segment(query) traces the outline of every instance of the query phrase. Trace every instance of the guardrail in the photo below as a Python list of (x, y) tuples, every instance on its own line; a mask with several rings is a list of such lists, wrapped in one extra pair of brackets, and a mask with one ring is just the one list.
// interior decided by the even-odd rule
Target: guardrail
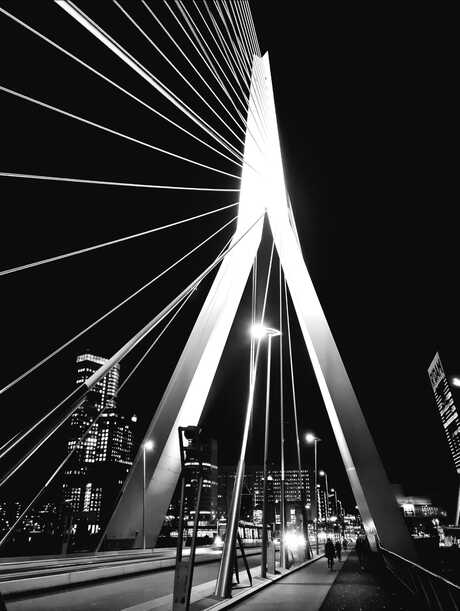
[(420, 609), (424, 609), (446, 611), (459, 611), (460, 607), (460, 586), (399, 555), (379, 545), (378, 547), (385, 566), (410, 593), (417, 600)]

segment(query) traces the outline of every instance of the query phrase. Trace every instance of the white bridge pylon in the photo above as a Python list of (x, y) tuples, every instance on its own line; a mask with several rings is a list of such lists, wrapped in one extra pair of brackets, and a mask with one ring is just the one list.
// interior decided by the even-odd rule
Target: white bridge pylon
[[(242, 175), (237, 229), (234, 238), (234, 242), (266, 211), (276, 247), (310, 358), (370, 544), (375, 545), (377, 534), (382, 545), (410, 559), (415, 559), (415, 551), (381, 461), (317, 296), (300, 250), (285, 184), (268, 54), (262, 58), (254, 57)], [(261, 240), (263, 224), (261, 220), (228, 254), (223, 261), (146, 434), (145, 440), (153, 440), (154, 450), (145, 454), (141, 445), (105, 533), (104, 547), (131, 540), (136, 548), (141, 545), (143, 517), (143, 488), (145, 480), (146, 547), (154, 547), (177, 483), (181, 468), (177, 431), (178, 427), (198, 424)]]

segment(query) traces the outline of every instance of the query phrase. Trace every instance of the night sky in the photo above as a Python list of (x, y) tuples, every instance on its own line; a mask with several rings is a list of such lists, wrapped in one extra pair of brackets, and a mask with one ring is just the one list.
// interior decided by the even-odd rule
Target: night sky
[[(305, 260), (347, 369), (391, 481), (403, 484), (408, 493), (428, 495), (452, 511), (456, 492), (456, 475), (434, 402), (426, 370), (437, 349), (449, 374), (460, 373), (458, 346), (458, 190), (454, 180), (454, 90), (452, 15), (384, 9), (319, 9), (307, 3), (279, 3), (251, 2), (262, 51), (269, 49), (286, 177)], [(234, 215), (230, 210), (190, 224), (87, 255), (2, 278), (2, 386), (138, 288)], [(137, 232), (236, 201), (236, 194), (179, 192), (48, 183), (0, 178), (2, 193), (1, 253), (2, 269)], [(159, 184), (238, 188), (237, 180), (166, 157), (0, 92), (2, 130), (1, 171)], [(3, 85), (167, 149), (239, 175), (239, 169), (189, 138), (0, 14)], [(74, 357), (85, 348), (108, 357), (210, 263), (231, 235), (229, 227), (188, 261), (2, 397), (1, 438), (5, 439), (51, 407), (74, 388)], [(246, 291), (204, 412), (203, 428), (218, 439), (220, 464), (235, 464), (248, 384), (250, 293)], [(19, 1), (1, 5), (196, 134), (193, 125), (54, 4)], [(209, 287), (207, 280), (118, 398), (122, 413), (138, 415), (138, 440), (153, 413)], [(294, 320), (294, 360), (301, 431), (314, 430), (322, 439), (319, 465), (328, 471), (330, 485), (338, 489), (351, 507), (351, 493), (299, 330)], [(77, 1), (79, 5), (215, 127), (232, 137), (112, 4)], [(139, 3), (123, 4), (211, 103), (212, 96)], [(4, 494), (28, 492), (47, 476), (56, 457), (63, 455), (62, 440), (55, 439)], [(261, 463), (264, 368), (263, 358), (248, 463)], [(163, 3), (151, 2), (157, 15), (166, 23), (190, 57), (194, 54)], [(296, 466), (291, 399), (286, 388), (287, 460)], [(272, 282), (267, 317), (272, 326), (278, 325), (278, 283)], [(278, 407), (274, 399), (271, 461), (279, 461)], [(266, 267), (271, 237), (265, 233), (260, 259), (260, 292)], [(148, 339), (120, 366), (127, 373), (149, 344)], [(311, 449), (303, 447), (303, 461), (312, 461)], [(272, 391), (277, 398), (279, 384), (275, 370)]]

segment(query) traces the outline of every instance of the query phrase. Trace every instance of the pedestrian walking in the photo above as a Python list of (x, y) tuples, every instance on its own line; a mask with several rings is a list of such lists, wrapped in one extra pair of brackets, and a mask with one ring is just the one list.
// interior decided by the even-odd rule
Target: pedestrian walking
[(335, 544), (335, 550), (338, 561), (341, 562), (342, 545), (340, 541), (340, 539), (338, 539)]
[(344, 538), (343, 541), (343, 549), (346, 551), (348, 547), (348, 542), (346, 538)]
[(365, 570), (368, 562), (368, 558), (370, 550), (370, 546), (368, 540), (366, 536), (359, 536), (356, 541), (356, 544), (355, 548), (357, 553), (360, 566), (361, 570)]
[(332, 572), (334, 563), (335, 551), (334, 544), (330, 538), (328, 538), (325, 545), (325, 554), (327, 558), (328, 563), (328, 567)]

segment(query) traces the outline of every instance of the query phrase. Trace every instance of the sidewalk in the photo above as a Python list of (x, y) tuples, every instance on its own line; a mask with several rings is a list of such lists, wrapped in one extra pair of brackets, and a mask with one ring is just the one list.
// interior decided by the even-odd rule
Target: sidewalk
[(406, 590), (386, 571), (377, 565), (369, 567), (369, 570), (361, 570), (355, 552), (349, 554), (349, 556), (333, 585), (329, 591), (322, 606), (320, 611), (373, 611), (383, 609), (387, 611), (415, 611), (420, 608), (410, 599)]
[(283, 578), (238, 604), (231, 609), (249, 610), (298, 611), (318, 611), (337, 577), (344, 562), (335, 562), (334, 571), (330, 571), (327, 566), (327, 559), (323, 557), (303, 568)]

